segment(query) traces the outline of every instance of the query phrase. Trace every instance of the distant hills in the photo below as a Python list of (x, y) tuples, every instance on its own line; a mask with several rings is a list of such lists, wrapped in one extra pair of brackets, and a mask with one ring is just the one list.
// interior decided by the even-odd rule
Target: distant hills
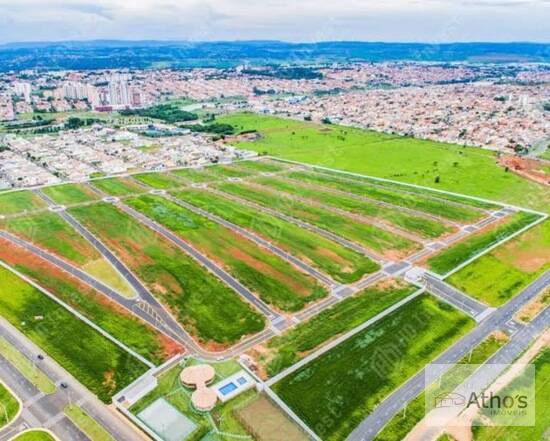
[(0, 45), (0, 71), (31, 69), (84, 69), (172, 67), (179, 68), (202, 67), (230, 67), (238, 65), (327, 63), (347, 61), (432, 61), (451, 62), (464, 61), (487, 62), (550, 62), (550, 44), (540, 43), (448, 43), (442, 44), (408, 43), (354, 42), (345, 41), (310, 43), (292, 43), (277, 41), (192, 42), (95, 40), (85, 41), (14, 43)]

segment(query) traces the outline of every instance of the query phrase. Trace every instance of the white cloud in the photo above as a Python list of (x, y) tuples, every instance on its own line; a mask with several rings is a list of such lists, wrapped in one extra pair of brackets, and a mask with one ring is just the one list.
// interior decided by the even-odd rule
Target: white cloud
[(420, 41), (523, 40), (550, 41), (550, 2), (546, 0), (347, 0), (330, 1), (310, 0), (268, 0), (252, 2), (248, 0), (21, 0), (0, 0), (0, 41), (22, 41), (108, 38), (125, 39), (213, 40), (218, 39), (278, 39), (300, 41), (335, 40)]

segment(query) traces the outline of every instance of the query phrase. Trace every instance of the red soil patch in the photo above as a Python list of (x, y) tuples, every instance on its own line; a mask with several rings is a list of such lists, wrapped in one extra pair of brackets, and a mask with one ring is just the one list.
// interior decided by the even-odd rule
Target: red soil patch
[(502, 156), (499, 161), (499, 165), (523, 177), (539, 183), (550, 186), (550, 175), (543, 170), (543, 167), (540, 162), (533, 159), (515, 156)]

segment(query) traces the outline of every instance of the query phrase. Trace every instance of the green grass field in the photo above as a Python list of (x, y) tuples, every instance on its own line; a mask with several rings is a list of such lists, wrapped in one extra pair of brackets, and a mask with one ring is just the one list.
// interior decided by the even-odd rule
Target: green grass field
[(205, 171), (221, 179), (226, 178), (242, 178), (247, 177), (252, 175), (256, 172), (252, 170), (248, 170), (230, 165), (217, 165), (205, 168)]
[(369, 287), (361, 292), (338, 303), (333, 307), (324, 310), (319, 314), (291, 329), (283, 335), (272, 338), (267, 344), (268, 354), (262, 352), (260, 363), (270, 377), (275, 375), (304, 357), (309, 353), (342, 334), (358, 326), (414, 292), (416, 287), (395, 282), (394, 284)]
[[(426, 396), (423, 391), (422, 393), (406, 405), (406, 411), (402, 411), (393, 417), (381, 431), (376, 436), (375, 441), (402, 441), (406, 436), (425, 416), (426, 400)], [(469, 364), (474, 365), (482, 364), (506, 343), (506, 340), (490, 336), (473, 349), (472, 353), (460, 360), (457, 365)], [(447, 392), (451, 392), (471, 373), (470, 369), (461, 366), (452, 369), (442, 377), (441, 384), (438, 390)]]
[(111, 396), (144, 373), (147, 367), (53, 301), (6, 269), (0, 267), (0, 289), (4, 292), (10, 292), (10, 296), (1, 296), (0, 301), (0, 314), (14, 326), (53, 358), (70, 373), (104, 402), (110, 402)]
[(360, 279), (363, 275), (377, 271), (379, 267), (376, 263), (364, 256), (340, 245), (290, 223), (274, 217), (260, 211), (255, 210), (209, 192), (200, 190), (188, 190), (174, 194), (179, 198), (206, 210), (242, 227), (250, 230), (270, 241), (279, 247), (319, 269), (336, 280), (343, 283), (351, 283)]
[(276, 383), (273, 388), (280, 398), (313, 430), (325, 441), (343, 440), (376, 406), (384, 398), (421, 368), (474, 326), (473, 321), (454, 309), (427, 295), (422, 295), (368, 328), (347, 340)]
[(246, 161), (239, 161), (234, 163), (234, 166), (238, 167), (245, 170), (249, 170), (255, 172), (279, 172), (285, 169), (287, 167), (282, 163), (278, 163), (274, 161), (262, 160), (248, 160)]
[(51, 187), (46, 187), (41, 190), (44, 194), (53, 200), (56, 204), (63, 205), (70, 205), (93, 201), (99, 199), (99, 195), (95, 193), (89, 188), (81, 184), (64, 184)]
[(451, 276), (448, 281), (461, 290), (493, 306), (499, 306), (506, 302), (550, 267), (550, 221), (545, 221), (517, 237), (507, 242), (481, 257)]
[[(532, 362), (535, 366), (536, 385), (535, 386), (535, 425), (523, 427), (473, 426), (474, 441), (480, 441), (508, 440), (519, 441), (542, 441), (548, 439), (548, 429), (550, 426), (550, 412), (547, 411), (550, 404), (550, 348), (546, 347), (539, 354)], [(515, 379), (504, 389), (503, 394), (514, 396), (523, 393), (522, 374)]]
[(11, 215), (18, 214), (33, 210), (46, 208), (46, 203), (33, 193), (29, 191), (19, 191), (15, 192), (11, 192), (3, 194), (0, 194), (0, 215)]
[(15, 417), (20, 409), (20, 405), (15, 396), (0, 382), (0, 428), (2, 428), (10, 423)]
[(454, 268), (463, 263), (477, 254), (502, 240), (539, 219), (541, 215), (525, 212), (519, 212), (514, 214), (503, 222), (484, 232), (474, 234), (462, 241), (445, 249), (439, 253), (428, 259), (428, 264), (431, 270), (443, 275), (450, 271)]
[(419, 248), (419, 244), (401, 236), (394, 234), (375, 226), (360, 222), (340, 214), (329, 212), (323, 209), (295, 200), (290, 199), (273, 192), (248, 185), (233, 183), (222, 183), (217, 186), (222, 191), (276, 210), (287, 215), (310, 223), (379, 253), (383, 254), (389, 251), (395, 251), (410, 252)]
[(272, 254), (231, 230), (194, 213), (160, 196), (145, 195), (126, 201), (132, 207), (171, 230), (222, 266), (240, 282), (259, 295), (261, 299), (285, 311), (296, 311), (302, 309), (307, 303), (327, 295), (327, 290), (319, 285), (310, 277), (294, 268), (291, 264)]
[(141, 186), (132, 180), (128, 178), (121, 178), (110, 178), (102, 179), (91, 181), (91, 184), (98, 189), (109, 195), (114, 196), (124, 196), (146, 192), (148, 190)]
[[(263, 152), (282, 158), (411, 183), (499, 201), (511, 203), (548, 211), (550, 206), (550, 192), (542, 185), (533, 183), (503, 169), (496, 164), (496, 154), (491, 151), (380, 133), (334, 125), (322, 125), (248, 113), (240, 113), (218, 118), (218, 122), (232, 124), (239, 130), (258, 130), (262, 136), (259, 140), (252, 142), (237, 142), (243, 148)], [(435, 184), (436, 176), (440, 176), (440, 182)]]
[(202, 168), (188, 168), (177, 170), (172, 171), (171, 173), (190, 182), (195, 183), (205, 183), (214, 181), (219, 178), (214, 174), (209, 173), (208, 171), (210, 167), (204, 167)]
[(454, 205), (444, 201), (420, 194), (408, 193), (392, 189), (376, 187), (367, 182), (347, 178), (337, 175), (321, 173), (303, 172), (291, 172), (288, 176), (294, 179), (308, 183), (321, 188), (325, 186), (366, 198), (391, 204), (397, 207), (404, 207), (455, 221), (466, 222), (477, 220), (481, 218), (482, 214), (479, 210), (469, 207)]
[(438, 237), (447, 232), (451, 231), (451, 228), (447, 227), (442, 223), (425, 217), (417, 216), (404, 212), (398, 208), (394, 209), (346, 196), (325, 191), (321, 188), (315, 188), (301, 186), (298, 181), (289, 181), (282, 178), (270, 178), (262, 177), (254, 181), (283, 192), (318, 202), (325, 205), (349, 211), (350, 212), (379, 219), (409, 232), (423, 236), (433, 238)]
[(155, 189), (168, 189), (180, 187), (186, 183), (177, 176), (173, 174), (165, 173), (144, 173), (142, 174), (133, 175), (134, 179), (146, 185)]
[(100, 327), (153, 363), (160, 364), (174, 354), (167, 349), (165, 345), (170, 346), (167, 338), (115, 303), (93, 289), (44, 261), (20, 249), (11, 247), (9, 256), (3, 256), (4, 261), (13, 266), (19, 271), (53, 294), (59, 299), (71, 306)]
[(158, 235), (115, 207), (105, 203), (99, 203), (91, 206), (75, 208), (69, 211), (103, 241), (148, 287), (157, 297), (171, 308), (175, 315), (186, 329), (204, 342), (223, 344), (230, 344), (239, 340), (242, 336), (260, 331), (264, 326), (264, 318), (257, 313), (234, 292), (174, 245)]
[(99, 253), (94, 247), (57, 214), (50, 212), (44, 212), (39, 214), (23, 217), (3, 220), (7, 230), (57, 255), (66, 259), (75, 265), (127, 297), (135, 296), (135, 293), (125, 280)]
[(31, 429), (33, 430), (28, 430), (13, 438), (11, 441), (54, 441), (55, 439), (47, 432), (41, 429)]

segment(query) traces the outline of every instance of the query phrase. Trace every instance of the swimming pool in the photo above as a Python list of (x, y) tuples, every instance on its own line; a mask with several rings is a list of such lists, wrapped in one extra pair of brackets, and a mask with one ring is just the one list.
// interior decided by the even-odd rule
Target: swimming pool
[(227, 395), (236, 390), (237, 389), (237, 385), (235, 383), (231, 382), (227, 384), (220, 388), (219, 387), (219, 392), (223, 395)]

